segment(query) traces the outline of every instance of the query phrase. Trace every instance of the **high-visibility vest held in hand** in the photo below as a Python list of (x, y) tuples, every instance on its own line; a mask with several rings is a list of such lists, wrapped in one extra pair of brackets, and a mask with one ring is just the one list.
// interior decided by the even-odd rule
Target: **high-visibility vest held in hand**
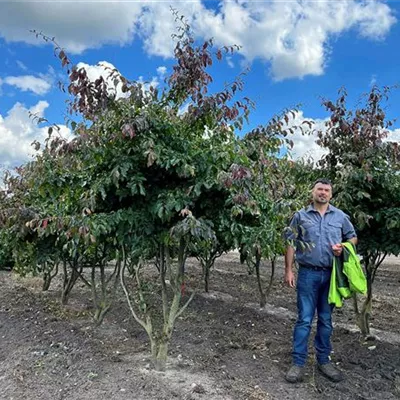
[(360, 260), (356, 252), (355, 247), (351, 242), (342, 243), (343, 249), (342, 255), (339, 257), (334, 256), (328, 299), (328, 304), (333, 304), (337, 307), (341, 307), (343, 304), (342, 298), (347, 299), (352, 297), (353, 293), (358, 293), (365, 294), (367, 291), (367, 282), (361, 266)]

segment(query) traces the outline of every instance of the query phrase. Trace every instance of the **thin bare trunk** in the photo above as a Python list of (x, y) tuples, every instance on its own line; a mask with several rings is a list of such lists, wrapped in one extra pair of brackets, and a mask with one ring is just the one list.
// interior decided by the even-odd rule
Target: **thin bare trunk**
[(81, 274), (82, 270), (82, 266), (80, 266), (78, 271), (77, 263), (77, 259), (75, 259), (69, 263), (71, 268), (71, 272), (68, 276), (68, 272), (67, 263), (65, 262), (63, 263), (64, 277), (63, 283), (63, 287), (61, 299), (62, 304), (65, 305), (68, 303), (69, 296), (77, 280)]
[(163, 244), (161, 245), (160, 246), (160, 263), (159, 268), (161, 288), (162, 303), (163, 313), (163, 320), (165, 321), (167, 320), (168, 312), (168, 297), (166, 283), (165, 279), (167, 267), (166, 268), (165, 251), (165, 245)]
[(372, 275), (371, 273), (367, 273), (367, 296), (362, 306), (362, 307), (359, 319), (359, 326), (361, 331), (363, 335), (369, 335), (370, 333), (370, 327), (369, 323), (371, 310), (372, 306)]
[(104, 305), (100, 305), (102, 306), (96, 309), (94, 314), (93, 317), (96, 326), (100, 326), (102, 323), (106, 314), (107, 314), (111, 307), (111, 304), (108, 304)]
[(96, 265), (92, 265), (91, 268), (91, 284), (92, 300), (95, 311), (99, 309), (99, 303), (97, 291), (96, 282)]
[(65, 298), (64, 300), (65, 294), (65, 288), (67, 287), (68, 283), (68, 272), (67, 263), (64, 259), (62, 263), (63, 269), (63, 283), (62, 288), (61, 303), (64, 304), (65, 304)]
[[(154, 360), (154, 366), (156, 370), (165, 371), (168, 354), (168, 350), (172, 334), (176, 320), (184, 311), (188, 306), (194, 297), (195, 293), (193, 292), (190, 297), (182, 307), (179, 306), (183, 295), (184, 276), (185, 268), (185, 263), (187, 255), (186, 252), (186, 246), (185, 241), (181, 240), (178, 253), (178, 260), (175, 272), (175, 276), (171, 276), (174, 282), (173, 289), (174, 295), (170, 306), (167, 313), (164, 313), (164, 320), (162, 332), (157, 342), (157, 352), (156, 357)], [(173, 267), (170, 260), (168, 246), (165, 247), (166, 261), (166, 269), (171, 274), (173, 274)], [(163, 297), (163, 302), (168, 301), (167, 297)]]
[(100, 268), (100, 276), (101, 292), (102, 300), (106, 298), (107, 296), (107, 292), (106, 294), (107, 287), (105, 275), (105, 266), (103, 262), (104, 261), (100, 261), (99, 270)]
[(117, 261), (116, 268), (117, 266), (116, 272), (113, 276), (113, 284), (110, 291), (107, 293), (108, 284), (112, 282), (109, 280), (103, 280), (104, 286), (102, 289), (102, 296), (100, 301), (97, 306), (94, 316), (94, 320), (97, 326), (101, 325), (104, 319), (104, 318), (111, 308), (114, 301), (117, 290), (119, 278), (121, 267), (121, 261)]
[(125, 282), (125, 271), (127, 267), (127, 261), (126, 254), (124, 246), (122, 246), (122, 267), (120, 275), (120, 280), (121, 286), (123, 290), (130, 310), (132, 315), (136, 322), (143, 327), (147, 334), (149, 338), (151, 346), (151, 352), (154, 360), (157, 352), (155, 338), (153, 334), (153, 329), (151, 320), (146, 314), (146, 320), (141, 319), (138, 314), (134, 308), (130, 295)]
[(168, 355), (169, 341), (171, 340), (167, 340), (165, 341), (160, 341), (156, 352), (156, 356), (154, 360), (154, 367), (156, 371), (165, 371)]
[(212, 250), (208, 255), (204, 256), (199, 256), (197, 257), (201, 264), (202, 268), (202, 275), (204, 283), (204, 289), (207, 294), (209, 291), (209, 284), (210, 272), (212, 268), (214, 265), (216, 258), (220, 255), (217, 250)]
[(266, 297), (268, 297), (272, 288), (274, 280), (276, 268), (276, 257), (275, 257), (271, 259), (271, 271), (270, 280), (268, 286), (266, 290)]
[(45, 267), (45, 271), (43, 274), (43, 282), (42, 291), (47, 291), (50, 287), (52, 281), (54, 277), (58, 274), (59, 264), (60, 263), (55, 263), (49, 271), (46, 271), (46, 265)]
[(91, 286), (90, 282), (82, 275), (83, 268), (82, 266), (78, 268), (77, 263), (70, 263), (70, 266), (71, 268), (77, 276), (77, 278), (81, 279), (81, 280), (86, 286), (90, 288)]
[(206, 263), (204, 267), (204, 289), (207, 294), (209, 291), (209, 279), (211, 266), (207, 263)]
[[(140, 272), (141, 264), (137, 265), (134, 272), (140, 305), (140, 315), (136, 310), (125, 282), (125, 271), (127, 267), (127, 259), (124, 248), (122, 248), (123, 259), (122, 266), (122, 270), (120, 275), (121, 285), (126, 297), (132, 316), (143, 328), (146, 332), (149, 338), (154, 369), (161, 371), (165, 370), (167, 361), (169, 345), (176, 320), (184, 311), (188, 306), (194, 297), (194, 291), (182, 307), (180, 305), (183, 295), (183, 291), (185, 267), (185, 263), (187, 255), (187, 246), (184, 240), (181, 240), (178, 251), (178, 259), (176, 263), (172, 262), (168, 245), (161, 244), (159, 250), (159, 254), (157, 258), (157, 268), (159, 272), (159, 278), (161, 286), (161, 293), (163, 317), (163, 322), (161, 331), (157, 334), (153, 329), (151, 314), (151, 309), (148, 305), (143, 291)], [(170, 281), (173, 297), (169, 300), (166, 278)]]
[(356, 318), (359, 318), (359, 309), (358, 302), (357, 293), (353, 293), (352, 300), (353, 298), (353, 304), (354, 312), (356, 316)]
[[(95, 310), (94, 319), (96, 325), (100, 325), (103, 321), (106, 314), (111, 308), (116, 294), (119, 277), (121, 270), (121, 260), (117, 259), (114, 269), (111, 275), (107, 279), (105, 270), (106, 268), (106, 255), (104, 250), (102, 258), (99, 260), (100, 282), (100, 300), (97, 294), (96, 285), (94, 281), (95, 277), (93, 270), (95, 266), (92, 269), (92, 291), (94, 299)], [(110, 286), (111, 282), (112, 284), (111, 289)]]
[(266, 304), (266, 295), (263, 290), (263, 283), (261, 277), (260, 271), (261, 257), (261, 253), (257, 249), (256, 254), (256, 258), (254, 266), (255, 268), (258, 286), (260, 297), (260, 308), (264, 308)]
[(372, 293), (373, 295), (372, 288), (373, 280), (375, 276), (377, 268), (375, 262), (377, 257), (370, 258), (368, 256), (365, 261), (366, 268), (367, 290), (367, 295), (365, 300), (362, 306), (361, 311), (358, 315), (357, 322), (362, 334), (366, 336), (370, 334), (370, 325), (369, 323), (372, 306)]

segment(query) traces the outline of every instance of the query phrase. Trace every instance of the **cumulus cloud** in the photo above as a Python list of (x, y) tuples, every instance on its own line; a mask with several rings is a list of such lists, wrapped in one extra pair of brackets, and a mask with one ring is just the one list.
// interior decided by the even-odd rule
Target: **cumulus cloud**
[[(177, 33), (177, 27), (180, 24), (175, 21), (175, 17), (171, 12), (169, 3), (161, 1), (147, 4), (144, 8), (138, 20), (138, 32), (144, 43), (144, 47), (148, 54), (160, 56), (167, 58), (172, 56), (175, 45), (175, 41), (172, 35)], [(177, 8), (179, 14), (184, 16), (189, 24), (194, 28), (197, 35), (202, 36), (202, 32), (198, 27), (203, 19), (207, 16), (209, 12), (203, 3), (199, 0), (184, 2), (179, 2)], [(211, 32), (207, 32), (206, 36), (208, 40), (212, 36)]]
[(318, 75), (323, 73), (326, 62), (329, 43), (329, 39), (351, 29), (356, 29), (364, 37), (371, 39), (379, 39), (385, 36), (396, 21), (388, 5), (378, 1), (362, 2), (349, 0), (336, 2), (300, 1), (285, 2), (281, 1), (267, 2), (224, 2), (218, 13), (209, 14), (201, 25), (204, 35), (208, 32), (209, 36), (214, 36), (219, 43), (235, 43), (242, 46), (242, 52), (248, 60), (252, 60), (258, 58), (271, 62), (271, 75), (278, 80), (294, 77), (302, 77), (309, 74)]
[(10, 76), (6, 77), (2, 80), (3, 84), (7, 84), (8, 85), (13, 86), (25, 92), (30, 91), (38, 95), (43, 95), (47, 93), (51, 89), (51, 85), (49, 81), (41, 77), (37, 77), (32, 75), (23, 75), (21, 76)]
[(104, 44), (118, 44), (123, 45), (131, 41), (135, 32), (135, 24), (141, 12), (143, 5), (133, 2), (115, 2), (111, 4), (107, 2), (96, 2), (81, 0), (61, 2), (40, 2), (33, 0), (26, 0), (22, 2), (0, 2), (0, 34), (8, 41), (16, 42), (20, 41), (37, 45), (45, 44), (42, 40), (36, 37), (28, 31), (33, 28), (50, 36), (55, 36), (57, 41), (71, 53), (78, 54), (87, 49), (99, 47)]
[[(236, 44), (242, 46), (240, 53), (249, 61), (260, 59), (269, 63), (271, 76), (277, 80), (323, 74), (332, 38), (353, 29), (363, 38), (371, 40), (380, 40), (385, 37), (396, 20), (389, 5), (380, 0), (363, 1), (359, 0), (333, 1), (287, 1), (274, 0), (266, 2), (237, 0), (225, 0), (220, 2), (218, 9), (207, 7), (207, 2), (198, 0), (179, 2), (178, 11), (187, 18), (198, 38), (208, 38), (213, 37), (218, 45), (229, 45)], [(171, 36), (176, 30), (177, 23), (174, 19), (168, 1), (148, 2), (113, 2), (112, 7), (104, 1), (90, 2), (82, 1), (50, 3), (28, 0), (24, 2), (0, 2), (0, 35), (8, 41), (22, 41), (35, 44), (44, 43), (27, 32), (27, 27), (36, 28), (56, 37), (58, 42), (72, 53), (80, 53), (86, 49), (99, 47), (105, 44), (127, 45), (136, 37), (140, 37), (148, 54), (171, 58), (175, 42)]]
[[(30, 144), (35, 140), (42, 142), (47, 136), (47, 128), (38, 126), (30, 117), (29, 114), (34, 114), (40, 117), (44, 117), (45, 111), (49, 106), (48, 102), (40, 100), (37, 104), (29, 108), (18, 102), (10, 109), (6, 115), (0, 115), (0, 166), (8, 168), (19, 165), (29, 160), (36, 152)], [(66, 126), (60, 125), (60, 134), (67, 139), (71, 134), (69, 130)]]
[(394, 130), (390, 130), (388, 136), (385, 140), (388, 141), (400, 143), (400, 129), (396, 129)]
[(119, 82), (116, 86), (114, 82), (114, 78), (118, 77), (120, 74), (114, 65), (106, 61), (102, 61), (95, 65), (91, 65), (81, 62), (76, 65), (78, 69), (84, 68), (90, 81), (94, 82), (101, 77), (104, 79), (107, 84), (109, 93), (115, 93), (117, 98), (125, 97), (127, 95), (122, 92), (122, 84)]
[[(91, 65), (81, 62), (77, 64), (77, 68), (84, 68), (90, 81), (94, 82), (97, 79), (102, 76), (108, 86), (109, 93), (116, 93), (116, 98), (122, 98), (130, 95), (127, 93), (122, 93), (122, 85), (123, 84), (119, 83), (115, 86), (114, 78), (118, 77), (120, 74), (114, 65), (106, 61), (102, 61), (95, 65)], [(157, 76), (152, 76), (151, 80), (147, 80), (142, 76), (137, 77), (137, 82), (142, 83), (144, 91), (148, 91), (151, 85), (154, 88), (158, 87), (160, 83), (160, 79), (163, 79), (166, 73), (167, 69), (165, 66), (161, 66), (156, 69), (157, 73)]]
[[(307, 132), (308, 125), (302, 123), (305, 121), (309, 121), (313, 123), (312, 128), (308, 130), (309, 134), (303, 135), (300, 129), (296, 129), (294, 133), (291, 137), (293, 141), (294, 145), (290, 155), (292, 159), (298, 159), (302, 158), (311, 159), (315, 162), (321, 159), (324, 154), (327, 154), (327, 150), (322, 148), (316, 143), (317, 139), (317, 131), (324, 131), (329, 118), (323, 119), (316, 119), (305, 117), (302, 111), (295, 112), (295, 118), (288, 125), (294, 127), (302, 125)], [(388, 137), (383, 140), (386, 141), (396, 142), (400, 143), (400, 128), (393, 130), (389, 130)]]
[(160, 78), (162, 78), (166, 75), (167, 69), (167, 67), (163, 66), (161, 66), (157, 68), (157, 74), (158, 74)]
[[(316, 143), (317, 137), (316, 133), (321, 130), (324, 130), (327, 119), (315, 119), (306, 117), (303, 115), (303, 111), (296, 111), (294, 119), (290, 121), (289, 126), (294, 127), (302, 126), (307, 134), (303, 134), (300, 129), (295, 129), (294, 134), (289, 138), (293, 140), (294, 145), (290, 155), (295, 160), (300, 158), (311, 159), (315, 162), (321, 159), (323, 155), (328, 152)], [(312, 122), (312, 127), (310, 130), (308, 124), (303, 124), (304, 121)]]

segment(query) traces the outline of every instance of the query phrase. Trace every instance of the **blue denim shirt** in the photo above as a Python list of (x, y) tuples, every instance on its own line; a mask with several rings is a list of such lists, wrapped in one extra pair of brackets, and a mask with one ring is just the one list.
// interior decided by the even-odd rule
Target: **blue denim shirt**
[(297, 212), (292, 219), (286, 237), (288, 239), (293, 240), (296, 250), (296, 259), (299, 264), (304, 264), (316, 267), (332, 267), (333, 257), (332, 245), (346, 241), (356, 236), (356, 233), (348, 215), (336, 207), (329, 205), (327, 210), (323, 217), (312, 205)]

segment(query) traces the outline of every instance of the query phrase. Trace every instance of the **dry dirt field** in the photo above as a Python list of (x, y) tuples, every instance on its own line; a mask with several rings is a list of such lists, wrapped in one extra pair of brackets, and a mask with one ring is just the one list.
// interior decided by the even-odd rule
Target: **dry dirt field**
[[(378, 339), (366, 342), (355, 329), (351, 301), (335, 313), (334, 352), (331, 358), (345, 374), (347, 380), (338, 384), (331, 383), (316, 371), (312, 347), (305, 380), (302, 384), (291, 385), (285, 382), (284, 375), (290, 364), (291, 338), (296, 309), (295, 292), (282, 284), (282, 263), (278, 265), (276, 279), (266, 308), (261, 311), (257, 305), (258, 295), (255, 276), (247, 273), (245, 266), (240, 265), (237, 253), (231, 253), (218, 260), (211, 276), (210, 294), (199, 293), (177, 323), (172, 341), (168, 369), (164, 374), (149, 369), (147, 338), (140, 326), (132, 320), (122, 293), (101, 327), (95, 328), (90, 317), (90, 292), (79, 283), (72, 293), (69, 305), (63, 309), (59, 304), (57, 283), (47, 292), (41, 292), (37, 280), (16, 278), (11, 272), (0, 271), (0, 399), (69, 400), (134, 400), (209, 399), (213, 400), (320, 399), (378, 400), (400, 399), (400, 261), (394, 258), (388, 259), (381, 267), (376, 277), (372, 324)], [(189, 260), (187, 269), (189, 276), (198, 274), (198, 264), (193, 260)], [(268, 279), (269, 269), (265, 265), (264, 274)]]

